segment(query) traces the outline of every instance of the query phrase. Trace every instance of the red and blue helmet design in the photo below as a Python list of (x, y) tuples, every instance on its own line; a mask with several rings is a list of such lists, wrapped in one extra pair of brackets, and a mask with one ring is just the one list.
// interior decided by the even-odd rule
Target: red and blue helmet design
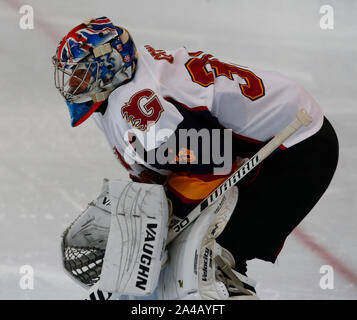
[(108, 97), (111, 92), (119, 86), (131, 80), (134, 74), (136, 65), (137, 54), (135, 45), (130, 35), (126, 29), (114, 25), (108, 17), (101, 17), (94, 19), (89, 19), (71, 30), (60, 42), (57, 48), (56, 55), (52, 58), (55, 69), (55, 85), (65, 99), (70, 113), (72, 126), (77, 126), (85, 121)]

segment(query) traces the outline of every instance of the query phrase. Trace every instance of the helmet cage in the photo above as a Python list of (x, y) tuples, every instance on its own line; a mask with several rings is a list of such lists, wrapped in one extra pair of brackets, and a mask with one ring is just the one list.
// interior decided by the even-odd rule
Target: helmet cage
[[(68, 62), (58, 61), (55, 56), (53, 59), (53, 63), (55, 67), (54, 76), (55, 87), (59, 90), (60, 94), (67, 100), (73, 102), (82, 102), (91, 98), (91, 95), (98, 91), (98, 85), (100, 81), (99, 74), (99, 67), (103, 65), (103, 62), (94, 61), (82, 62)], [(75, 75), (78, 70), (85, 70), (83, 77), (79, 78)], [(74, 78), (76, 81), (76, 86), (71, 86), (70, 84)], [(84, 84), (86, 88), (83, 92), (81, 89)], [(90, 75), (89, 82), (86, 81), (89, 73)]]

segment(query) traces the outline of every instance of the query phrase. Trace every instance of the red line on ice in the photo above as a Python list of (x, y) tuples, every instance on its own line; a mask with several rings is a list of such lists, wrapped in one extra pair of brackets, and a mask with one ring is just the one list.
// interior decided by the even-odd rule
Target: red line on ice
[(330, 265), (350, 282), (355, 286), (357, 286), (357, 274), (344, 264), (341, 260), (336, 257), (325, 248), (321, 245), (316, 242), (313, 238), (304, 232), (301, 228), (298, 227), (294, 230), (293, 235), (304, 244), (313, 252), (328, 263)]

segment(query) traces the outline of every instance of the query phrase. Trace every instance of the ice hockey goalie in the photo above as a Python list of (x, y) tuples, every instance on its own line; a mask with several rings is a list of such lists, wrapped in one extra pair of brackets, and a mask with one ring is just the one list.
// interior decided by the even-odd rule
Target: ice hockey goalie
[[(65, 99), (70, 113), (72, 126), (76, 127), (91, 116), (104, 135), (119, 162), (128, 172), (130, 181), (109, 180), (103, 192), (66, 231), (63, 238), (63, 250), (66, 270), (75, 278), (86, 285), (93, 285), (100, 277), (101, 289), (121, 295), (146, 296), (155, 293), (159, 299), (236, 299), (256, 297), (254, 281), (247, 277), (247, 260), (258, 259), (274, 263), (287, 237), (312, 209), (327, 189), (336, 169), (338, 158), (338, 141), (334, 130), (321, 108), (308, 92), (295, 82), (276, 72), (264, 71), (219, 59), (206, 52), (185, 49), (165, 50), (148, 45), (137, 47), (127, 30), (114, 24), (106, 16), (83, 22), (70, 31), (60, 42), (53, 58), (56, 87)], [(183, 221), (188, 214), (235, 170), (267, 143), (290, 122), (302, 107), (312, 116), (312, 124), (297, 131), (234, 188), (225, 193), (169, 245), (165, 246), (168, 230), (173, 221)], [(92, 266), (81, 269), (85, 256)], [(104, 196), (110, 199), (111, 205), (105, 206)], [(85, 253), (78, 248), (93, 248)]]

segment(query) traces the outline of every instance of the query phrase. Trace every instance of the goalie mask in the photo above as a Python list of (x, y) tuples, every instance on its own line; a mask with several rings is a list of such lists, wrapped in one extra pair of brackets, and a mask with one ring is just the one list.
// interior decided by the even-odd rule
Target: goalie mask
[(114, 26), (110, 19), (105, 17), (101, 17), (84, 22), (73, 29), (62, 39), (57, 48), (56, 55), (52, 58), (55, 69), (54, 79), (56, 87), (65, 99), (70, 113), (72, 126), (77, 126), (86, 120), (92, 113), (98, 109), (103, 102), (115, 88), (129, 81), (133, 77), (135, 70), (137, 55), (135, 45), (129, 33), (124, 28), (120, 27)]

